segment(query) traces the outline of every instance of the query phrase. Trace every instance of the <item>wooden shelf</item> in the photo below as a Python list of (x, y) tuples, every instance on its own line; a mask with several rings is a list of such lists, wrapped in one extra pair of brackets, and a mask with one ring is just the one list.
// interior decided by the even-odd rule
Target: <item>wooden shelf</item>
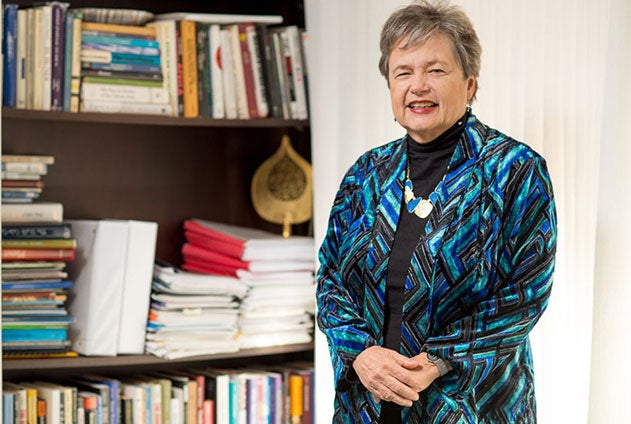
[(71, 122), (117, 124), (143, 125), (160, 126), (193, 127), (238, 128), (306, 128), (310, 125), (308, 120), (289, 120), (273, 118), (261, 119), (224, 119), (202, 118), (187, 118), (152, 115), (105, 113), (75, 113), (42, 111), (26, 110), (10, 108), (2, 108), (2, 120), (11, 119), (15, 120), (44, 121)]

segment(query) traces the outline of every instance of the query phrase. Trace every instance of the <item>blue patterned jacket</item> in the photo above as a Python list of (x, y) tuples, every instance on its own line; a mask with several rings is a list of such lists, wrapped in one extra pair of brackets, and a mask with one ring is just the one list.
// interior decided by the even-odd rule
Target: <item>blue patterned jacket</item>
[[(536, 421), (532, 360), (528, 334), (546, 307), (550, 294), (556, 246), (556, 216), (551, 184), (544, 159), (528, 147), (484, 125), (472, 114), (455, 149), (445, 178), (437, 188), (438, 200), (412, 257), (407, 276), (404, 302), (401, 353), (409, 357), (428, 351), (447, 359), (455, 369), (434, 382), (411, 408), (403, 408), (403, 423), (532, 423)], [(319, 253), (320, 267), (317, 278), (318, 325), (327, 337), (334, 370), (335, 386), (335, 423), (376, 422), (381, 408), (360, 383), (352, 367), (355, 357), (366, 348), (383, 343), (384, 301), (388, 261), (401, 206), (407, 156), (405, 137), (367, 152), (352, 166), (344, 177), (332, 208), (327, 233)]]

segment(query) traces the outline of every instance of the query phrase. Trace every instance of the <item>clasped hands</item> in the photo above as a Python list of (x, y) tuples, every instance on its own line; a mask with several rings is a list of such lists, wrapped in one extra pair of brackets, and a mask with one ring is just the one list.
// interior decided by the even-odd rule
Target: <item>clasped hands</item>
[(393, 350), (379, 346), (371, 346), (358, 355), (353, 363), (353, 367), (361, 382), (373, 396), (378, 403), (382, 400), (393, 402), (399, 405), (409, 407), (415, 401), (419, 399), (419, 393), (427, 388), (440, 374), (436, 365), (428, 361), (424, 352), (412, 358), (406, 357)]

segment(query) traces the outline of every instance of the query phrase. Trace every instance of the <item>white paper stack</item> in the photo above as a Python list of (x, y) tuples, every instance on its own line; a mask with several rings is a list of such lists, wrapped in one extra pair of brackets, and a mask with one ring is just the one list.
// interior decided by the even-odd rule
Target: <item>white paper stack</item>
[(239, 333), (239, 347), (251, 348), (311, 342), (312, 338), (315, 297), (314, 271), (315, 267), (315, 251), (313, 239), (309, 237), (293, 237), (287, 238), (260, 230), (194, 219), (185, 222), (185, 235), (187, 242), (183, 247), (184, 264), (183, 268), (202, 273), (235, 276), (250, 289), (240, 304)]
[(207, 275), (182, 271), (170, 266), (155, 265), (154, 270), (154, 278), (150, 311), (145, 348), (147, 352), (164, 358), (173, 359), (192, 356), (231, 352), (236, 352), (240, 348), (237, 341), (238, 329), (238, 309), (241, 299), (247, 294), (248, 286), (235, 277)]

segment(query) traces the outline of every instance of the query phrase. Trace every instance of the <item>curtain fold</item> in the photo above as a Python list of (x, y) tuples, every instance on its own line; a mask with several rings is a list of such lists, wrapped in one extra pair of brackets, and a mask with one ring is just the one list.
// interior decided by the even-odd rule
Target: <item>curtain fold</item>
[[(628, 150), (629, 130), (609, 124), (612, 119), (629, 126), (626, 118), (631, 107), (628, 75), (631, 70), (628, 55), (631, 39), (628, 25), (631, 9), (626, 0), (589, 1), (585, 0), (459, 0), (475, 25), (483, 47), (480, 87), (473, 111), (482, 121), (530, 145), (546, 158), (553, 181), (559, 221), (559, 240), (555, 280), (549, 308), (532, 334), (539, 423), (588, 423), (599, 423), (624, 422), (623, 416), (606, 421), (599, 418), (606, 401), (600, 394), (614, 368), (601, 363), (612, 347), (629, 347), (627, 342), (612, 343), (611, 338), (603, 339), (602, 330), (621, 338), (629, 327), (618, 323), (614, 332), (608, 320), (593, 314), (596, 287), (596, 313), (610, 311), (610, 295), (629, 294), (622, 289), (630, 269), (617, 270), (615, 282), (605, 277), (616, 264), (628, 261), (630, 232), (616, 231), (604, 209), (628, 212), (631, 201), (628, 184), (620, 187), (619, 179), (628, 180)], [(314, 183), (314, 230), (317, 243), (323, 238), (333, 197), (344, 172), (361, 152), (403, 135), (403, 130), (393, 121), (386, 83), (378, 72), (378, 39), (381, 26), (394, 9), (409, 2), (397, 0), (305, 0), (307, 29), (310, 39), (307, 53), (310, 81)], [(316, 338), (317, 394), (317, 422), (332, 422), (332, 379), (326, 341), (319, 332)], [(627, 324), (630, 313), (623, 310), (618, 296), (611, 306)], [(604, 247), (615, 234), (625, 250), (611, 251)], [(622, 141), (607, 148), (600, 173), (601, 142)], [(610, 158), (616, 158), (620, 167), (610, 166)], [(625, 393), (623, 386), (610, 389)], [(594, 287), (596, 259), (598, 276)], [(614, 206), (621, 200), (624, 210)], [(597, 344), (592, 348), (592, 331)], [(595, 247), (598, 228), (598, 256)], [(614, 20), (619, 24), (609, 29)]]

